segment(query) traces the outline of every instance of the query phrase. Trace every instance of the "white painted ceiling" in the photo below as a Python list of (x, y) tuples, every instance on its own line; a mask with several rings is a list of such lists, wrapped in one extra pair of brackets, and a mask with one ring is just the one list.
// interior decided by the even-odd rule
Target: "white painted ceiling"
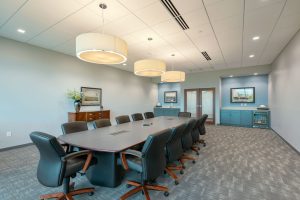
[[(108, 7), (104, 12), (104, 32), (119, 36), (127, 42), (129, 51), (127, 66), (115, 65), (113, 66), (124, 70), (133, 71), (133, 64), (136, 60), (151, 57), (166, 60), (169, 69), (173, 68), (183, 70), (187, 72), (195, 72), (205, 70), (224, 69), (268, 64), (272, 63), (283, 48), (300, 28), (300, 0), (171, 0), (190, 28), (183, 31), (160, 0), (0, 0), (0, 35), (4, 37), (27, 43), (70, 55), (75, 56), (75, 39), (78, 34), (89, 32), (102, 32), (102, 14), (98, 3), (105, 2)], [(200, 51), (207, 51), (212, 60), (207, 62)], [(25, 35), (17, 32), (19, 28), (26, 30)], [(253, 36), (260, 36), (260, 40), (252, 41)], [(153, 37), (152, 43), (147, 41), (147, 37)], [(250, 53), (256, 56), (253, 58), (249, 58)], [(175, 57), (170, 56), (175, 53)]]

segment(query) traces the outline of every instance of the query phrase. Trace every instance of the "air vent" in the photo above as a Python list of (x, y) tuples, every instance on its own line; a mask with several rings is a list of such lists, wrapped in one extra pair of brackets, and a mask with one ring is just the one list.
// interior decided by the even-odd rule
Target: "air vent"
[(206, 60), (210, 61), (211, 59), (207, 52), (206, 51), (202, 51), (204, 52), (201, 52), (203, 56), (204, 56)]
[(184, 30), (189, 29), (189, 27), (183, 18), (174, 5), (171, 0), (161, 0), (161, 1), (170, 13), (181, 27)]

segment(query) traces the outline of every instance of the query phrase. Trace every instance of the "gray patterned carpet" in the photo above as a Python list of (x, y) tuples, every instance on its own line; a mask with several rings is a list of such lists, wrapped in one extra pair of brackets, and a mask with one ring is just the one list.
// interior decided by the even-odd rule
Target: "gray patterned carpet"
[[(157, 180), (159, 184), (168, 186), (170, 190), (170, 196), (166, 198), (161, 192), (149, 192), (153, 200), (163, 200), (167, 199), (178, 200), (262, 200), (295, 200), (300, 199), (300, 156), (286, 144), (274, 133), (270, 130), (253, 129), (218, 126), (208, 126), (208, 132), (205, 138), (207, 142), (207, 147), (202, 148), (196, 164), (187, 164), (187, 168), (184, 175), (181, 176), (180, 184), (175, 186), (170, 178), (165, 175)], [(37, 150), (34, 146), (29, 146), (0, 153), (0, 200), (31, 200), (38, 199), (40, 194), (60, 191), (62, 188), (46, 188), (39, 184), (36, 178), (36, 168), (39, 157)], [(122, 194), (128, 190), (124, 184), (115, 189), (110, 188), (96, 187), (96, 192), (94, 196), (90, 197), (86, 195), (76, 197), (75, 199), (96, 200), (109, 200), (118, 199)], [(83, 176), (75, 179), (77, 187), (83, 187), (88, 185), (87, 180)], [(142, 195), (139, 194), (130, 199), (136, 200), (144, 199)]]

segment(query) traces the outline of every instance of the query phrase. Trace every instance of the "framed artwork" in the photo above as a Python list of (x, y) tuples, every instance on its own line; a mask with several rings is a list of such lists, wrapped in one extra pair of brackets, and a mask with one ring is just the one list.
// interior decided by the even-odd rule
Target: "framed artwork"
[(103, 89), (99, 88), (81, 87), (82, 98), (81, 105), (84, 106), (101, 106), (102, 104), (102, 90)]
[(177, 91), (165, 91), (164, 94), (164, 102), (167, 103), (177, 103)]
[(255, 87), (244, 87), (242, 88), (231, 88), (231, 103), (255, 103)]

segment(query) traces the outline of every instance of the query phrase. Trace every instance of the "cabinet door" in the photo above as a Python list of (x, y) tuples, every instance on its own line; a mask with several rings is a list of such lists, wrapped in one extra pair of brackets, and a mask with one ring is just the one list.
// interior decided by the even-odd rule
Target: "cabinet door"
[(240, 120), (241, 122), (240, 117), (240, 111), (238, 110), (231, 110), (230, 113), (230, 124), (235, 125), (240, 125)]
[(252, 118), (253, 114), (252, 111), (248, 110), (244, 110), (242, 111), (241, 112), (241, 126), (250, 127), (252, 127)]
[(226, 110), (221, 110), (221, 124), (230, 124), (230, 112), (232, 111)]

